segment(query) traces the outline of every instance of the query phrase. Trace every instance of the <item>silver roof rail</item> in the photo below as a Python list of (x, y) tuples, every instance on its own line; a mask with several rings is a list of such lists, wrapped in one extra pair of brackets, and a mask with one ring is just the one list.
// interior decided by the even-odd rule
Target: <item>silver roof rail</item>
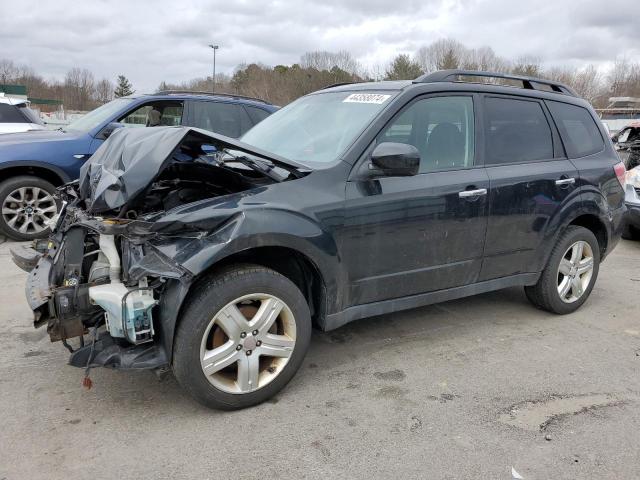
[(576, 97), (579, 95), (573, 89), (566, 85), (561, 83), (545, 79), (504, 73), (482, 71), (464, 70), (455, 70), (443, 70), (423, 75), (413, 80), (413, 83), (450, 82), (464, 82), (461, 77), (472, 77), (495, 78), (501, 79), (514, 80), (522, 83), (522, 88), (532, 90), (542, 90), (536, 87), (536, 85), (543, 85), (547, 86), (554, 92)]

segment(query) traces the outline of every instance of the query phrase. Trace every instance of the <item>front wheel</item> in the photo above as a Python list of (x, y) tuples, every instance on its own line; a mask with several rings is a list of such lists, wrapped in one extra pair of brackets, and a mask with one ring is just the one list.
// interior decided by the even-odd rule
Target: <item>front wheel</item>
[(2, 211), (0, 218), (0, 232), (12, 239), (24, 241), (47, 236), (50, 230), (49, 221), (56, 215), (58, 208), (54, 195), (56, 189), (52, 184), (38, 177), (24, 175), (10, 178), (0, 183), (0, 203)]
[(309, 309), (305, 299), (298, 287), (285, 277), (274, 271), (260, 266), (245, 265), (230, 269), (202, 281), (189, 299), (179, 325), (174, 346), (173, 371), (180, 384), (198, 401), (208, 407), (223, 409), (238, 409), (261, 403), (281, 390), (294, 375), (302, 363), (310, 341), (311, 321)]
[(525, 287), (525, 292), (529, 300), (537, 307), (558, 314), (567, 314), (576, 310), (586, 301), (592, 290), (599, 272), (600, 254), (599, 245), (596, 238), (592, 232), (584, 227), (570, 226), (561, 236), (552, 252), (547, 265), (536, 285)]

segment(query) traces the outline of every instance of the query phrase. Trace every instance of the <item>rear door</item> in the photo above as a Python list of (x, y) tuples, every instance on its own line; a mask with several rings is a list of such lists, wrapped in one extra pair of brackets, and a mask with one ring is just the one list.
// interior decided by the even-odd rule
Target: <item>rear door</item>
[(489, 184), (486, 173), (476, 160), (476, 125), (474, 113), (474, 95), (443, 94), (416, 99), (402, 110), (379, 134), (376, 143), (399, 142), (414, 145), (421, 153), (420, 174), (408, 177), (380, 177), (347, 182), (345, 229), (341, 239), (343, 258), (351, 278), (350, 304), (361, 304), (401, 297), (474, 283), (480, 271), (487, 219), (486, 196)]
[(577, 190), (578, 172), (573, 164), (565, 155), (558, 133), (546, 107), (542, 101), (525, 97), (498, 95), (484, 95), (483, 109), (485, 146), (485, 162), (490, 184), (488, 203), (489, 213), (485, 254), (480, 275), (481, 281), (522, 273), (539, 271), (540, 258), (536, 258), (538, 246), (543, 242), (548, 223), (566, 201), (579, 201)]

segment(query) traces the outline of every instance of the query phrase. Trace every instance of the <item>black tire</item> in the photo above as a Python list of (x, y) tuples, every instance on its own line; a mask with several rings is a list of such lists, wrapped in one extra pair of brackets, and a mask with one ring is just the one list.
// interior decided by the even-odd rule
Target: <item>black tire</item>
[[(309, 307), (299, 288), (287, 278), (272, 270), (260, 266), (250, 265), (239, 265), (203, 279), (187, 299), (175, 337), (172, 369), (175, 376), (184, 389), (198, 401), (207, 407), (226, 410), (240, 409), (261, 403), (278, 393), (289, 382), (301, 365), (308, 349), (312, 328)], [(278, 297), (289, 307), (295, 319), (296, 333), (295, 345), (289, 360), (276, 377), (260, 389), (246, 393), (229, 393), (219, 389), (209, 382), (201, 367), (200, 348), (201, 342), (209, 324), (214, 317), (225, 305), (242, 296), (258, 292)]]
[(640, 239), (640, 232), (633, 226), (625, 222), (624, 227), (623, 225), (622, 233), (621, 235), (623, 239), (630, 240), (636, 240)]
[[(50, 195), (54, 195), (56, 191), (56, 187), (49, 182), (38, 177), (25, 175), (21, 175), (6, 180), (0, 183), (0, 207), (5, 206), (5, 201), (9, 195), (17, 189), (25, 187), (28, 188), (38, 188), (45, 191)], [(23, 233), (13, 228), (8, 224), (4, 214), (0, 214), (0, 232), (13, 240), (24, 241), (32, 240), (38, 238), (44, 238), (50, 233), (50, 229), (46, 228), (39, 232), (30, 231)]]
[[(584, 227), (574, 226), (569, 226), (563, 233), (553, 249), (546, 267), (535, 285), (525, 287), (526, 296), (535, 307), (557, 314), (566, 314), (574, 312), (586, 301), (590, 294), (596, 281), (599, 269), (600, 257), (600, 251), (598, 241), (592, 232)], [(558, 290), (558, 270), (560, 262), (570, 246), (579, 241), (584, 241), (588, 243), (593, 253), (593, 272), (589, 283), (579, 298), (571, 303), (567, 303), (562, 300)]]

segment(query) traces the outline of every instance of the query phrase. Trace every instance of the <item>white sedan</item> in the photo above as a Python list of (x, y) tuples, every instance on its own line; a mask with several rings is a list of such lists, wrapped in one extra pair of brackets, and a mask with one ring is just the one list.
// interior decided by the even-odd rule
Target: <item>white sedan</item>
[(7, 133), (11, 133), (26, 132), (32, 130), (43, 130), (45, 127), (42, 121), (34, 111), (29, 108), (29, 102), (26, 100), (7, 97), (0, 93), (0, 134)]

